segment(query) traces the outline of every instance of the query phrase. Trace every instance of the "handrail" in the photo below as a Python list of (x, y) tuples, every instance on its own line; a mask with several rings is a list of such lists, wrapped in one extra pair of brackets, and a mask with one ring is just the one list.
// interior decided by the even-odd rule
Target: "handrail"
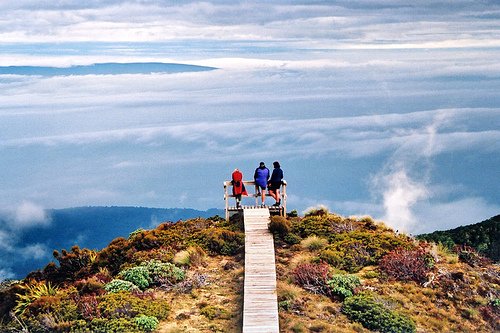
[[(250, 197), (255, 197), (255, 207), (259, 207), (258, 201), (260, 196), (260, 188), (256, 185), (255, 181), (245, 181), (245, 180), (241, 182), (245, 185), (248, 194), (245, 196)], [(224, 190), (225, 210), (225, 216), (226, 220), (229, 220), (229, 211), (232, 210), (239, 210), (236, 208), (232, 208), (230, 209), (229, 204), (229, 199), (236, 196), (232, 194), (229, 194), (228, 190), (232, 185), (232, 181), (223, 181)], [(280, 189), (281, 205), (280, 210), (280, 214), (284, 216), (286, 217), (286, 203), (287, 195), (286, 191), (287, 183), (285, 180), (282, 180)], [(252, 193), (249, 191), (253, 184), (254, 192)], [(284, 212), (281, 214), (281, 208)]]

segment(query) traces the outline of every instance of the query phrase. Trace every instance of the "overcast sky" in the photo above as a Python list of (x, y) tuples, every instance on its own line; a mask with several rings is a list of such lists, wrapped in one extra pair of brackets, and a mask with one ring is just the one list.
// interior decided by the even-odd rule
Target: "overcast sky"
[[(499, 170), (500, 160), (500, 6), (498, 1), (459, 0), (414, 2), (394, 0), (334, 1), (142, 1), (21, 0), (0, 2), (0, 66), (66, 66), (111, 62), (169, 62), (217, 67), (212, 71), (166, 74), (140, 74), (65, 76), (0, 75), (0, 209), (10, 222), (0, 228), (0, 240), (31, 225), (50, 224), (43, 216), (43, 209), (93, 205), (124, 205), (157, 207), (224, 208), (222, 183), (237, 166), (249, 180), (260, 161), (280, 161), (289, 184), (288, 208), (300, 211), (322, 203), (341, 215), (371, 215), (402, 231), (419, 233), (482, 221), (500, 212)], [(15, 245), (1, 241), (3, 248)]]

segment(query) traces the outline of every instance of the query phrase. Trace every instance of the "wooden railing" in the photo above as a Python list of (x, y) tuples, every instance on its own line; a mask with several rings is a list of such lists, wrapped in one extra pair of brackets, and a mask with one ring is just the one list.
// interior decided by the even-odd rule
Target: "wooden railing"
[[(255, 183), (255, 181), (243, 181), (247, 192), (247, 196), (242, 196), (242, 200), (246, 197), (255, 198), (255, 206), (242, 205), (249, 208), (256, 207), (261, 207), (259, 204), (260, 193), (260, 189)], [(233, 198), (235, 197), (232, 193), (232, 186), (231, 181), (224, 181), (223, 185), (224, 185), (225, 214), (226, 220), (229, 220), (229, 211), (237, 211), (241, 209), (241, 207), (231, 206), (229, 204), (229, 198)], [(284, 180), (282, 180), (282, 184), (280, 188), (281, 207), (273, 207), (272, 205), (268, 205), (265, 207), (274, 211), (278, 211), (281, 215), (286, 217), (286, 202), (287, 196), (286, 192), (287, 182)], [(266, 194), (267, 200), (273, 200), (271, 196), (268, 194), (268, 190), (266, 189), (267, 193)], [(253, 194), (251, 191), (253, 187)]]

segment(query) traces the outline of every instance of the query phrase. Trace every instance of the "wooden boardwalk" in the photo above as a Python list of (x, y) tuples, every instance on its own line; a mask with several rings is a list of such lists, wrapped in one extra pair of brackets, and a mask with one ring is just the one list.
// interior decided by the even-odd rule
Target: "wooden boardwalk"
[(253, 209), (244, 209), (243, 213), (245, 229), (245, 269), (244, 292), (243, 325), (242, 333), (279, 333), (278, 306), (277, 302), (275, 261), (273, 236), (268, 230), (268, 224), (270, 215), (268, 209), (264, 208), (257, 208)]

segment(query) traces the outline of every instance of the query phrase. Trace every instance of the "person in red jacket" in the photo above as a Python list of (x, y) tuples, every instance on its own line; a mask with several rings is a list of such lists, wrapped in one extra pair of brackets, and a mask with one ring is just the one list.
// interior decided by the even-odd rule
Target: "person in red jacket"
[(232, 179), (231, 183), (233, 187), (232, 190), (236, 200), (236, 207), (239, 208), (240, 206), (241, 199), (242, 195), (248, 195), (244, 185), (243, 182), (243, 175), (241, 171), (236, 168), (233, 172), (232, 175)]

